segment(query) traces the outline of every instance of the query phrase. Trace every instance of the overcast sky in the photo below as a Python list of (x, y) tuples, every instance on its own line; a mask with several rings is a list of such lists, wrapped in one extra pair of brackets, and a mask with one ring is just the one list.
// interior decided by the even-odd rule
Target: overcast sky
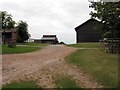
[(26, 21), (28, 24), (29, 25), (28, 30), (31, 35), (31, 38), (39, 39), (41, 38), (43, 34), (54, 34), (58, 36), (59, 41), (63, 41), (66, 43), (76, 43), (76, 33), (74, 29), (76, 27), (89, 19), (90, 19), (90, 17), (89, 12), (90, 14), (89, 4), (88, 0), (0, 0), (0, 8), (2, 11), (6, 11), (11, 14), (12, 14), (14, 20), (17, 22), (20, 20)]

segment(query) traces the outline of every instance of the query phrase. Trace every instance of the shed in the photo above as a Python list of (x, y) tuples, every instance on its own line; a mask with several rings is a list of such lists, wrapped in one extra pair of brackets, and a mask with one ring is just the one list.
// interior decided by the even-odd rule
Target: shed
[(76, 34), (77, 43), (82, 42), (98, 42), (101, 38), (101, 34), (98, 29), (98, 27), (101, 23), (98, 21), (94, 19), (90, 19), (88, 20), (82, 24), (75, 28)]
[(3, 29), (5, 30), (1, 30), (0, 33), (2, 33), (2, 43), (5, 43), (3, 44), (8, 43), (16, 43), (17, 35), (17, 31), (14, 29)]

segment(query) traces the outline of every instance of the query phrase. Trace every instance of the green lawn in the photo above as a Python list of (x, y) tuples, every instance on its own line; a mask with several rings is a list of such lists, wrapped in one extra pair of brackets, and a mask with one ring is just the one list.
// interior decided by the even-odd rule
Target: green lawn
[(40, 49), (36, 47), (30, 47), (18, 46), (14, 48), (10, 48), (6, 45), (2, 45), (2, 54), (6, 54), (19, 53), (23, 53), (30, 52)]
[(49, 44), (43, 43), (34, 43), (30, 42), (28, 43), (19, 43), (16, 45), (21, 45), (34, 46), (47, 46)]
[[(40, 49), (40, 47), (46, 46), (49, 44), (39, 43), (19, 43), (16, 45), (22, 45), (20, 46), (16, 46), (15, 48), (10, 48), (6, 45), (2, 45), (2, 54), (6, 54), (19, 53), (23, 53), (30, 52)], [(23, 45), (27, 45), (26, 46), (22, 46)], [(38, 49), (38, 47), (39, 47), (39, 48)]]
[(80, 48), (99, 48), (100, 46), (99, 42), (94, 42), (90, 43), (92, 42), (82, 43), (83, 42), (76, 44), (71, 44), (67, 45), (70, 46)]
[(19, 82), (14, 82), (4, 85), (3, 86), (3, 90), (7, 88), (19, 88), (17, 89), (22, 88), (41, 88), (41, 86), (40, 86), (34, 81), (21, 81)]
[(76, 83), (74, 79), (73, 81), (73, 78), (69, 76), (58, 76), (55, 80), (55, 84), (57, 88), (80, 88)]
[(66, 61), (75, 65), (79, 67), (88, 73), (90, 73), (94, 78), (96, 80), (100, 83), (106, 86), (111, 87), (117, 87), (118, 75), (118, 55), (116, 54), (110, 54), (106, 53), (103, 51), (99, 49), (93, 50), (94, 49), (87, 50), (88, 49), (84, 50), (79, 50), (76, 52), (67, 57), (66, 56)]

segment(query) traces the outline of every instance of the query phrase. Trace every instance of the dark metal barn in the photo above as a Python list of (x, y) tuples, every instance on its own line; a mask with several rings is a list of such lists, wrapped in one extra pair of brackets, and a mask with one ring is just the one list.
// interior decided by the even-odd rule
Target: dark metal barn
[(75, 28), (76, 34), (77, 43), (82, 42), (97, 42), (101, 39), (101, 35), (99, 31), (98, 32), (98, 27), (100, 24), (100, 22), (94, 19), (89, 19), (89, 20)]

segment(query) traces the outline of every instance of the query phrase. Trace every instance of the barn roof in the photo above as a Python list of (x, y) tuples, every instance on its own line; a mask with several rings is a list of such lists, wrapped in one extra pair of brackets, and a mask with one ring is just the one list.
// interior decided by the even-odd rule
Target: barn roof
[(42, 37), (41, 40), (55, 40), (57, 38), (53, 37)]
[(89, 22), (95, 22), (93, 21), (98, 22), (100, 22), (92, 18), (88, 20), (75, 28), (75, 30), (81, 27)]
[(40, 39), (43, 40), (56, 40), (57, 39), (56, 35), (42, 35), (44, 36)]

